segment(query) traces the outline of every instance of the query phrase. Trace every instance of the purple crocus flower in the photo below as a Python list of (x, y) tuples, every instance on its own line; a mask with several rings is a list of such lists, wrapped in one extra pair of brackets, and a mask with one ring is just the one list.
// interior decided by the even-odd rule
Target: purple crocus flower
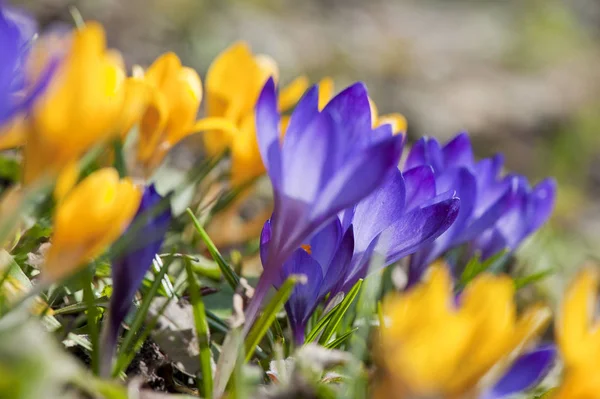
[[(339, 292), (345, 293), (360, 279), (367, 275), (371, 258), (375, 253), (384, 259), (383, 266), (387, 266), (412, 253), (433, 240), (449, 228), (458, 215), (460, 200), (451, 192), (436, 196), (433, 173), (430, 167), (424, 166), (406, 180), (399, 170), (394, 171), (379, 188), (352, 208), (344, 211), (341, 220), (337, 218), (314, 235), (307, 244), (309, 255), (305, 249), (297, 249), (281, 270), (281, 283), (291, 274), (305, 274), (308, 284), (296, 286), (286, 306), (296, 343), (303, 343), (306, 323), (314, 310), (329, 292), (331, 298)], [(268, 221), (263, 230), (263, 243), (268, 241), (270, 226)]]
[(555, 192), (555, 182), (549, 179), (540, 182), (532, 191), (524, 177), (514, 174), (502, 175), (503, 157), (499, 155), (475, 162), (471, 144), (467, 133), (461, 133), (442, 147), (434, 138), (423, 138), (416, 142), (409, 153), (404, 168), (404, 175), (415, 173), (414, 169), (427, 165), (433, 168), (436, 192), (456, 191), (456, 195), (461, 199), (460, 211), (454, 224), (443, 234), (430, 244), (420, 250), (411, 257), (408, 280), (409, 286), (418, 281), (429, 264), (453, 248), (469, 242), (471, 252), (482, 251), (484, 259), (505, 248), (513, 251), (530, 234), (539, 228), (548, 218), (553, 207)]
[(533, 388), (545, 378), (553, 367), (556, 357), (556, 349), (554, 345), (543, 345), (520, 356), (505, 373), (495, 385), (483, 393), (480, 397), (483, 399), (497, 399), (513, 397), (516, 394), (521, 393)]
[(113, 283), (109, 311), (109, 318), (105, 326), (103, 334), (104, 355), (103, 372), (108, 372), (116, 344), (117, 337), (122, 323), (131, 307), (134, 296), (147, 272), (160, 249), (172, 219), (171, 211), (168, 204), (164, 202), (164, 198), (157, 193), (153, 184), (145, 189), (137, 212), (130, 226), (123, 236), (128, 240), (125, 244), (127, 248), (112, 263), (112, 277)]
[(1, 61), (0, 66), (0, 126), (10, 121), (12, 117), (30, 107), (33, 102), (46, 86), (56, 63), (51, 63), (49, 68), (43, 73), (40, 80), (33, 85), (28, 83), (24, 73), (26, 60), (37, 28), (35, 21), (28, 15), (22, 11), (4, 6), (3, 2), (0, 2), (0, 57)]
[(335, 218), (337, 213), (357, 203), (377, 189), (396, 168), (402, 149), (403, 137), (392, 135), (391, 125), (384, 125), (373, 129), (367, 89), (360, 83), (352, 85), (333, 98), (321, 112), (318, 108), (318, 90), (316, 86), (307, 91), (294, 110), (284, 138), (280, 140), (280, 116), (277, 110), (276, 90), (273, 80), (269, 79), (262, 91), (256, 106), (256, 123), (259, 148), (273, 187), (274, 195), (274, 211), (270, 220), (270, 238), (264, 249), (263, 273), (256, 288), (255, 294), (246, 311), (246, 332), (252, 324), (260, 308), (265, 295), (277, 278), (282, 267), (292, 254), (320, 228)]

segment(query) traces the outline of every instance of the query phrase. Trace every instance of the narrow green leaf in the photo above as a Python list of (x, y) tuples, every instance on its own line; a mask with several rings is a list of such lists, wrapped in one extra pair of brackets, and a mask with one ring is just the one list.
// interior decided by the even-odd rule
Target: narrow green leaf
[(335, 349), (342, 345), (354, 332), (358, 330), (358, 326), (354, 328), (341, 335), (336, 339), (324, 345), (325, 348), (330, 349)]
[(460, 287), (464, 287), (474, 278), (479, 274), (486, 271), (494, 266), (499, 262), (503, 261), (508, 251), (504, 250), (497, 253), (491, 257), (484, 261), (481, 261), (481, 254), (477, 253), (470, 259), (462, 273), (458, 285)]
[(554, 272), (552, 269), (547, 269), (542, 271), (529, 275), (523, 277), (517, 278), (514, 281), (515, 289), (519, 290), (520, 289), (526, 286), (542, 280), (550, 275)]
[[(117, 365), (122, 364), (127, 353), (131, 352), (134, 343), (134, 339), (138, 331), (141, 327), (146, 317), (152, 301), (162, 284), (162, 280), (166, 273), (173, 258), (170, 258), (167, 263), (163, 265), (158, 274), (155, 274), (155, 279), (149, 291), (144, 297), (139, 309), (137, 311), (129, 329), (126, 334), (120, 348), (117, 358)], [(122, 370), (116, 366), (113, 370), (113, 377), (118, 376)]]
[(213, 389), (212, 366), (211, 368), (212, 356), (210, 346), (210, 340), (207, 319), (204, 304), (202, 300), (200, 289), (197, 283), (196, 278), (192, 269), (189, 259), (184, 258), (185, 265), (188, 278), (188, 289), (190, 296), (193, 312), (197, 337), (199, 346), (199, 355), (200, 367), (202, 374), (202, 384), (199, 378), (197, 379), (199, 392), (204, 392), (204, 397), (208, 399), (212, 399)]
[(245, 345), (246, 361), (249, 361), (252, 357), (257, 347), (264, 336), (275, 319), (277, 313), (281, 310), (291, 294), (296, 283), (301, 281), (301, 276), (291, 275), (284, 283), (269, 302), (262, 313), (253, 326), (248, 335), (245, 341)]
[(92, 287), (94, 274), (92, 270), (88, 267), (82, 275), (83, 295), (87, 310), (87, 328), (92, 348), (91, 355), (91, 371), (97, 376), (99, 372), (99, 357), (100, 353), (99, 346), (98, 313), (96, 303), (96, 301)]
[(324, 331), (319, 341), (320, 345), (325, 345), (331, 338), (337, 329), (343, 318), (345, 314), (350, 307), (359, 292), (363, 282), (361, 278), (352, 288), (345, 297), (336, 311), (334, 316), (332, 317)]
[(342, 302), (341, 302), (336, 305), (328, 312), (322, 316), (312, 329), (307, 336), (305, 340), (306, 343), (312, 342), (316, 339), (318, 335), (325, 327), (336, 313), (337, 310), (340, 306)]
[(126, 163), (124, 155), (123, 147), (123, 143), (119, 137), (113, 142), (114, 160), (114, 167), (118, 172), (120, 177), (122, 178), (127, 176), (127, 170)]
[(233, 290), (236, 290), (239, 284), (239, 278), (222, 256), (190, 208), (187, 208), (187, 212), (192, 219), (194, 225), (201, 238), (204, 242), (210, 254), (221, 270), (226, 280)]

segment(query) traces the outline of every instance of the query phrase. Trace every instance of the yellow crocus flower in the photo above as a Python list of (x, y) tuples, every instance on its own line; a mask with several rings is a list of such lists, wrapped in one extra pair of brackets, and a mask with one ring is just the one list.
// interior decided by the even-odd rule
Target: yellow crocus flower
[[(218, 129), (206, 132), (203, 136), (206, 151), (211, 156), (217, 156), (228, 148), (231, 152), (232, 163), (231, 170), (231, 180), (234, 185), (241, 184), (265, 172), (258, 147), (254, 117), (254, 107), (262, 88), (269, 77), (278, 80), (278, 66), (270, 57), (263, 55), (254, 55), (248, 45), (238, 41), (222, 52), (211, 64), (206, 76), (206, 116), (211, 117), (223, 117), (230, 121), (237, 127), (236, 131), (225, 131)], [(279, 109), (283, 112), (293, 107), (306, 90), (308, 83), (307, 77), (299, 77), (279, 92)]]
[(120, 179), (116, 170), (112, 168), (106, 168), (93, 172), (78, 184), (58, 203), (54, 216), (54, 230), (50, 241), (51, 245), (47, 253), (46, 261), (42, 271), (45, 281), (56, 281), (71, 274), (80, 266), (92, 258), (99, 255), (122, 234), (134, 216), (141, 198), (141, 191), (128, 178)]
[(599, 277), (597, 271), (590, 267), (585, 267), (566, 290), (556, 322), (557, 341), (564, 365), (564, 381), (552, 398), (557, 399), (600, 399), (600, 322), (594, 318), (597, 310), (596, 306)]
[[(407, 122), (405, 117), (398, 113), (379, 115), (378, 110), (375, 103), (369, 97), (369, 101), (371, 108), (371, 115), (373, 128), (386, 124), (391, 125), (393, 134), (406, 133), (407, 127)], [(333, 97), (335, 90), (334, 82), (330, 77), (325, 77), (319, 83), (319, 91), (318, 106), (321, 111)]]
[(545, 327), (550, 317), (548, 308), (536, 306), (528, 310), (519, 319), (514, 301), (514, 283), (509, 277), (486, 274), (479, 275), (466, 287), (457, 304), (454, 297), (452, 279), (447, 267), (433, 266), (427, 280), (405, 293), (392, 296), (385, 301), (383, 309), (385, 324), (380, 330), (379, 355), (384, 375), (381, 382), (375, 389), (375, 396), (381, 398), (440, 397), (454, 398), (463, 395), (474, 395), (482, 388), (484, 377), (492, 379), (491, 370), (507, 366), (507, 361), (511, 359)]
[[(45, 93), (37, 99), (30, 113), (19, 126), (25, 138), (23, 179), (26, 184), (44, 175), (52, 175), (57, 173), (66, 165), (76, 160), (92, 147), (109, 139), (118, 132), (118, 125), (124, 100), (123, 80), (124, 76), (122, 61), (118, 53), (107, 50), (104, 31), (101, 25), (91, 21), (80, 29), (73, 32), (68, 51), (60, 63)], [(37, 51), (44, 51), (44, 40), (40, 40)]]
[(137, 154), (137, 159), (147, 177), (160, 163), (171, 148), (181, 140), (189, 135), (203, 130), (219, 128), (228, 132), (235, 129), (234, 125), (223, 118), (208, 118), (195, 120), (202, 100), (202, 87), (200, 78), (193, 68), (184, 67), (176, 54), (170, 52), (162, 55), (145, 71), (138, 67), (132, 78), (126, 80), (126, 106), (123, 112), (122, 129), (125, 134), (134, 123), (139, 123)]

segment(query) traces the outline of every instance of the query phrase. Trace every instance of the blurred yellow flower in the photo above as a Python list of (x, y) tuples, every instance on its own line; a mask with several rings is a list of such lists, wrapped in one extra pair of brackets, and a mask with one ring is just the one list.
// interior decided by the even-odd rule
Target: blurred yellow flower
[(202, 89), (200, 77), (192, 68), (182, 66), (180, 59), (173, 53), (169, 52), (161, 56), (145, 71), (138, 69), (134, 77), (127, 80), (126, 87), (127, 95), (123, 118), (123, 131), (127, 132), (132, 125), (139, 121), (137, 160), (143, 168), (146, 175), (150, 174), (155, 167), (159, 165), (169, 150), (180, 141), (189, 135), (203, 130), (218, 128), (228, 132), (236, 128), (230, 121), (223, 118), (208, 118), (195, 120), (202, 100)]
[(112, 168), (104, 168), (92, 173), (72, 189), (57, 205), (54, 217), (54, 229), (43, 270), (44, 279), (51, 281), (55, 281), (71, 274), (80, 266), (92, 258), (99, 255), (122, 234), (132, 219), (139, 205), (142, 192), (128, 179), (120, 179), (116, 170)]
[(586, 267), (578, 275), (566, 291), (555, 326), (557, 337), (557, 341), (564, 365), (564, 380), (561, 386), (552, 398), (569, 399), (593, 399), (600, 398), (600, 322), (595, 319), (599, 274), (591, 267)]
[(405, 293), (395, 295), (385, 300), (383, 310), (385, 325), (381, 327), (378, 352), (384, 375), (382, 381), (375, 389), (375, 396), (381, 398), (408, 398), (416, 396), (455, 397), (461, 395), (473, 395), (483, 388), (480, 383), (484, 377), (493, 378), (491, 370), (506, 367), (508, 362), (546, 326), (551, 314), (546, 307), (536, 306), (529, 309), (518, 319), (514, 298), (514, 283), (509, 277), (486, 274), (479, 275), (467, 287), (456, 304), (452, 281), (448, 268), (433, 266), (427, 280)]
[[(124, 75), (121, 58), (118, 53), (107, 50), (104, 29), (97, 23), (91, 22), (72, 33), (68, 52), (61, 61), (45, 93), (36, 100), (30, 114), (23, 120), (13, 125), (12, 138), (19, 135), (25, 138), (23, 179), (26, 184), (44, 175), (52, 175), (58, 172), (66, 165), (80, 157), (94, 145), (104, 142), (117, 133), (124, 97), (123, 83)], [(34, 51), (39, 53), (38, 60), (49, 61), (47, 44), (42, 38)], [(38, 65), (34, 65), (33, 70), (42, 68)]]
[[(206, 93), (206, 113), (208, 117), (223, 117), (232, 122), (237, 128), (235, 132), (218, 129), (206, 132), (203, 136), (204, 143), (207, 153), (212, 156), (218, 155), (229, 148), (231, 152), (232, 163), (231, 170), (231, 180), (234, 185), (241, 184), (263, 173), (264, 168), (258, 147), (254, 117), (254, 107), (263, 86), (270, 76), (278, 81), (278, 67), (274, 60), (264, 55), (253, 55), (247, 43), (237, 42), (222, 52), (212, 63), (207, 73), (205, 85)], [(306, 77), (299, 77), (280, 90), (279, 99), (279, 109), (283, 112), (293, 107), (307, 89), (308, 81)]]
[[(378, 110), (375, 103), (369, 98), (371, 109), (371, 114), (373, 127), (375, 127), (387, 124), (391, 125), (393, 134), (406, 133), (407, 127), (407, 123), (406, 119), (403, 115), (396, 113), (381, 115), (379, 115)], [(333, 97), (335, 90), (334, 82), (330, 77), (325, 77), (319, 83), (319, 109), (322, 110)]]

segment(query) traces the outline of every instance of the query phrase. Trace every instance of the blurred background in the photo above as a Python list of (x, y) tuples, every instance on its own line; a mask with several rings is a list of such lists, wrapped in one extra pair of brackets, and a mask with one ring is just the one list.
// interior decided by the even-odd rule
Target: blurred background
[(552, 174), (559, 182), (559, 199), (552, 223), (521, 250), (521, 263), (534, 271), (558, 270), (557, 275), (546, 280), (542, 288), (550, 293), (557, 292), (565, 279), (585, 260), (600, 254), (600, 204), (595, 200), (600, 192), (600, 60), (600, 1), (596, 0), (320, 0), (213, 0), (18, 0), (13, 3), (24, 7), (36, 15), (43, 29), (57, 22), (73, 23), (68, 7), (75, 6), (85, 18), (100, 20), (107, 28), (109, 44), (122, 51), (128, 64), (148, 65), (158, 55), (169, 50), (177, 52), (185, 64), (195, 67), (203, 76), (211, 60), (230, 43), (240, 39), (249, 42), (255, 52), (269, 54), (279, 62), (283, 82), (305, 73), (314, 82), (327, 75), (334, 78), (338, 88), (357, 80), (364, 81), (382, 113), (399, 112), (408, 118), (410, 140), (428, 134), (446, 140), (460, 130), (468, 130), (472, 136), (480, 157), (503, 151), (509, 168), (530, 177), (534, 182)]

